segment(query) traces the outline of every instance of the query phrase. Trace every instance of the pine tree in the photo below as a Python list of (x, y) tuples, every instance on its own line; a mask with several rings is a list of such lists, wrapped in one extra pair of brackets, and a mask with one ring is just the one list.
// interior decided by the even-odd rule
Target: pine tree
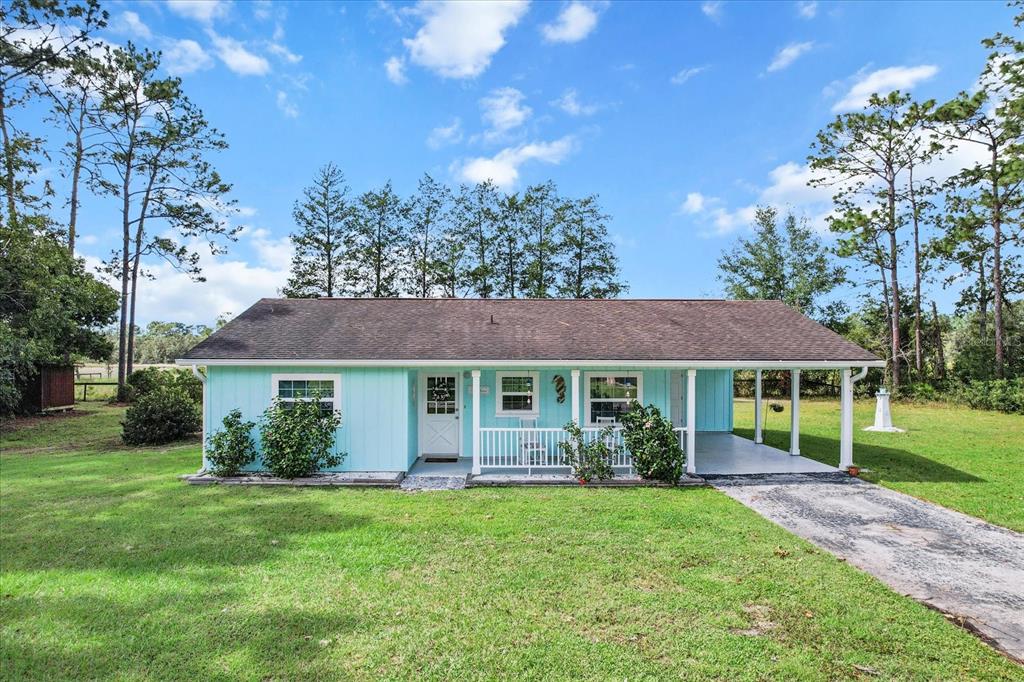
[(526, 258), (525, 245), (526, 230), (525, 226), (526, 212), (525, 202), (515, 194), (507, 194), (499, 201), (497, 222), (494, 242), (495, 246), (495, 254), (496, 294), (501, 297), (514, 298), (522, 295), (521, 286)]
[(433, 179), (429, 174), (425, 174), (419, 182), (417, 194), (409, 201), (409, 232), (408, 239), (411, 262), (406, 275), (405, 290), (416, 297), (425, 298), (432, 296), (437, 291), (439, 280), (444, 277), (445, 270), (443, 265), (439, 264), (442, 237), (448, 231), (451, 207), (451, 194), (449, 188)]
[(352, 236), (351, 278), (356, 296), (383, 297), (395, 297), (399, 296), (405, 255), (408, 251), (408, 208), (394, 191), (389, 180), (381, 190), (365, 192), (359, 198)]
[(498, 211), (499, 192), (490, 180), (471, 187), (465, 185), (461, 187), (455, 206), (455, 232), (466, 243), (466, 254), (459, 277), (460, 287), (479, 298), (489, 298), (494, 294), (495, 286), (494, 244)]
[(525, 248), (526, 258), (521, 287), (525, 296), (533, 298), (547, 298), (552, 296), (557, 284), (557, 262), (559, 254), (557, 249), (558, 213), (559, 200), (555, 183), (549, 182), (527, 188), (523, 197), (524, 208), (527, 215), (526, 222), (527, 235)]
[(303, 198), (296, 201), (292, 213), (297, 229), (290, 236), (294, 249), (289, 278), (282, 292), (285, 296), (295, 298), (314, 298), (344, 295), (349, 288), (345, 278), (348, 254), (348, 245), (352, 230), (353, 209), (347, 198), (349, 190), (341, 170), (329, 163), (318, 171), (313, 183), (303, 190)]
[(593, 195), (579, 200), (570, 200), (563, 202), (559, 209), (559, 233), (558, 248), (565, 255), (559, 265), (558, 296), (578, 299), (601, 298), (614, 298), (629, 289), (619, 278), (619, 268), (613, 244), (609, 241), (606, 223), (608, 216), (603, 214), (597, 202), (597, 197)]

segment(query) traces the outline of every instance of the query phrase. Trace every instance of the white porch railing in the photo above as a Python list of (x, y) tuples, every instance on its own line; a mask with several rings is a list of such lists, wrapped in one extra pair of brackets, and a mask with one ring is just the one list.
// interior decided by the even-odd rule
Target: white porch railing
[[(562, 428), (524, 428), (489, 427), (480, 429), (480, 469), (508, 468), (549, 469), (566, 467), (559, 444), (570, 439), (569, 434)], [(613, 449), (612, 467), (632, 469), (632, 456), (624, 445), (622, 428), (616, 428), (609, 437), (609, 446)], [(600, 438), (602, 429), (597, 427), (582, 427), (584, 442), (588, 443)], [(676, 428), (681, 447), (685, 450), (685, 428)]]

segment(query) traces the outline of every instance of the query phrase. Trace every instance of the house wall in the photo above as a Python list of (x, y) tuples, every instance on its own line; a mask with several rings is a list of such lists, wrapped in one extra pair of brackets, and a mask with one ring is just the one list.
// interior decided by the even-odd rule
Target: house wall
[[(343, 463), (330, 471), (406, 471), (409, 466), (411, 402), (410, 372), (401, 368), (369, 368), (299, 367), (283, 365), (254, 367), (208, 366), (207, 432), (211, 433), (219, 428), (223, 418), (233, 409), (240, 409), (244, 419), (256, 421), (272, 401), (272, 375), (285, 373), (304, 374), (340, 374), (342, 423), (337, 432), (336, 451), (348, 453)], [(262, 462), (259, 458), (249, 469), (262, 470)], [(257, 432), (253, 437), (259, 441)]]
[[(407, 471), (419, 454), (418, 403), (421, 399), (419, 381), (420, 371), (406, 368), (357, 368), (277, 366), (208, 366), (207, 403), (204, 407), (208, 434), (218, 429), (223, 418), (233, 409), (240, 408), (244, 419), (257, 421), (272, 401), (272, 374), (340, 374), (342, 423), (337, 432), (337, 451), (349, 453), (344, 462), (332, 471)], [(697, 431), (732, 431), (732, 370), (697, 370)], [(540, 410), (537, 425), (544, 428), (561, 427), (571, 419), (571, 369), (539, 369)], [(656, 405), (665, 416), (680, 424), (679, 415), (685, 405), (685, 372), (643, 369), (643, 403)], [(496, 372), (501, 368), (481, 370), (481, 385), (487, 392), (481, 395), (481, 427), (520, 426), (519, 417), (497, 417), (496, 412)], [(462, 378), (461, 412), (462, 450), (464, 457), (472, 453), (472, 387), (471, 368), (445, 368), (437, 371), (460, 374)], [(585, 423), (585, 380), (587, 372), (634, 371), (627, 368), (580, 367), (580, 420)], [(554, 378), (562, 375), (566, 384), (564, 402), (558, 403)], [(249, 469), (262, 470), (262, 461), (258, 459)], [(681, 393), (672, 386), (681, 375)]]

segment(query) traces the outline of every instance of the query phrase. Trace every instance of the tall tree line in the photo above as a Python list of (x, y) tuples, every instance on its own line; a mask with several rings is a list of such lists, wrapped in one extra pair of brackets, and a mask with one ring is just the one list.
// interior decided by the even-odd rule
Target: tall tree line
[(290, 235), (294, 250), (289, 279), (282, 293), (290, 297), (355, 296), (385, 297), (408, 296), (412, 297), (599, 298), (615, 297), (625, 292), (614, 247), (608, 232), (608, 220), (595, 195), (577, 199), (560, 196), (554, 182), (530, 186), (520, 193), (502, 193), (491, 181), (451, 188), (425, 173), (412, 196), (402, 198), (389, 184), (353, 197), (342, 172), (331, 163), (320, 169), (293, 208), (295, 231)]
[[(780, 231), (775, 208), (758, 207), (751, 238), (742, 238), (719, 259), (719, 276), (728, 295), (738, 298), (769, 298), (783, 300), (887, 358), (885, 381), (896, 391), (909, 382), (941, 382), (946, 379), (947, 345), (954, 344), (954, 372), (958, 378), (999, 378), (1024, 375), (1024, 345), (1021, 341), (1019, 298), (1024, 291), (1021, 251), (1024, 241), (1024, 42), (1014, 35), (1000, 33), (981, 42), (990, 51), (974, 91), (961, 93), (946, 102), (915, 102), (908, 93), (873, 94), (861, 110), (839, 115), (816, 135), (808, 160), (812, 186), (829, 187), (833, 193), (833, 212), (825, 219), (836, 240), (830, 245), (789, 215)], [(960, 296), (954, 316), (940, 316), (934, 298), (927, 300), (929, 287), (958, 287)], [(846, 301), (835, 300), (838, 288), (846, 284), (860, 286), (864, 300), (860, 308), (847, 316)], [(962, 158), (962, 167), (938, 176), (937, 171)], [(1024, 12), (1013, 19), (1018, 30), (1024, 22)]]
[[(26, 294), (32, 280), (24, 274), (34, 265), (39, 287), (56, 286), (58, 277), (72, 276), (82, 292), (92, 292), (91, 300), (65, 304), (64, 310), (77, 310), (78, 318), (64, 321), (65, 342), (47, 342), (63, 349), (64, 362), (73, 354), (103, 357), (106, 353), (96, 344), (73, 343), (74, 338), (85, 339), (116, 316), (117, 324), (118, 381), (122, 389), (133, 364), (138, 294), (148, 276), (144, 263), (158, 258), (197, 280), (203, 279), (196, 245), (206, 245), (213, 254), (233, 240), (238, 229), (225, 220), (235, 211), (229, 188), (209, 161), (212, 154), (227, 148), (226, 141), (183, 91), (180, 79), (165, 76), (160, 67), (160, 54), (131, 44), (116, 46), (95, 38), (95, 32), (106, 26), (107, 14), (96, 0), (13, 0), (0, 5), (0, 141), (3, 147), (3, 257), (26, 261), (5, 263), (5, 274), (22, 273), (21, 278), (6, 277), (0, 336), (23, 339), (22, 347), (33, 348), (32, 338), (48, 336), (44, 299)], [(120, 238), (112, 250), (105, 270), (119, 285), (119, 291), (105, 291), (74, 254), (84, 191), (119, 207)], [(63, 181), (61, 197), (51, 183), (39, 181), (38, 168), (58, 153)], [(25, 367), (57, 359), (52, 352), (37, 351), (32, 358), (18, 349), (4, 354)], [(64, 250), (64, 265), (55, 264), (54, 246)], [(45, 107), (50, 112), (42, 129), (37, 112)]]

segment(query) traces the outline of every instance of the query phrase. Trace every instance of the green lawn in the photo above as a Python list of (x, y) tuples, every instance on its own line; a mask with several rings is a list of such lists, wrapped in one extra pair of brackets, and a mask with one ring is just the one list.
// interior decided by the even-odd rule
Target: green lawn
[(115, 444), (119, 409), (93, 405), (88, 416), (53, 418), (4, 435), (0, 472), (0, 675), (7, 679), (119, 679), (552, 678), (850, 679), (871, 676), (906, 679), (1021, 679), (1021, 669), (945, 619), (761, 518), (712, 489), (489, 489), (411, 494), (391, 490), (189, 487), (174, 478), (198, 466), (197, 443), (163, 449), (126, 450)]
[[(893, 404), (893, 424), (908, 430), (904, 433), (863, 432), (862, 428), (874, 422), (874, 400), (856, 401), (854, 418), (854, 463), (871, 470), (862, 477), (886, 486), (1018, 531), (1024, 531), (1024, 417), (936, 404), (927, 405)], [(801, 400), (801, 454), (834, 465), (838, 465), (839, 401)], [(769, 413), (765, 440), (767, 444), (789, 450), (789, 401), (774, 401), (785, 405), (782, 413)], [(735, 433), (753, 438), (753, 401), (737, 400), (735, 404)]]

